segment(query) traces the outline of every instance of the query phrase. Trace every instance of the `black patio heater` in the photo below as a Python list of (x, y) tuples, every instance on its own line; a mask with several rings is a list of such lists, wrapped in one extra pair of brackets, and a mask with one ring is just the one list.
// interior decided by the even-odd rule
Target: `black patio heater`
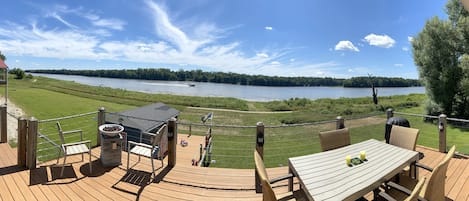
[(388, 119), (385, 126), (385, 137), (386, 143), (388, 143), (389, 145), (390, 133), (391, 133), (392, 125), (396, 125), (406, 127), (410, 127), (410, 124), (408, 120), (404, 118), (400, 117), (392, 117)]

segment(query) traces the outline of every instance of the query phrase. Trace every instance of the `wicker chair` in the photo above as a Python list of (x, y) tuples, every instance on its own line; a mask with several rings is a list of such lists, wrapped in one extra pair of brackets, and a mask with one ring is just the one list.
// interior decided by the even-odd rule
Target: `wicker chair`
[(321, 132), (319, 133), (319, 137), (322, 151), (326, 151), (346, 146), (351, 144), (349, 130), (348, 128), (343, 128), (345, 129), (340, 129), (336, 130)]
[[(259, 154), (255, 149), (254, 151), (254, 158), (255, 162), (256, 170), (259, 175), (261, 183), (263, 195), (263, 201), (274, 201), (278, 200), (272, 188), (271, 184), (293, 177), (293, 176), (294, 175), (290, 174), (270, 180), (268, 178), (267, 172), (265, 168), (263, 160)], [(288, 197), (293, 196), (293, 194), (289, 193), (291, 194), (285, 195)]]
[(391, 131), (389, 144), (397, 146), (403, 148), (411, 150), (415, 150), (416, 145), (419, 134), (419, 130), (414, 128), (410, 128), (399, 126), (393, 125)]
[[(418, 182), (414, 189), (408, 197), (403, 200), (405, 201), (417, 201), (419, 196), (419, 194), (424, 185), (426, 178), (424, 177)], [(387, 193), (382, 191), (382, 192), (379, 193), (379, 197), (389, 201), (396, 201), (396, 199), (392, 197), (388, 194)]]
[[(452, 145), (452, 147), (447, 154), (443, 160), (433, 169), (427, 166), (417, 163), (416, 166), (424, 169), (431, 172), (430, 176), (428, 178), (425, 182), (419, 195), (419, 200), (438, 201), (445, 200), (445, 182), (446, 174), (449, 163), (455, 152), (456, 147)], [(401, 177), (401, 182), (398, 184), (391, 182), (386, 183), (386, 186), (390, 189), (387, 189), (387, 193), (397, 195), (404, 193), (408, 195), (410, 194), (410, 190), (407, 189), (410, 187), (415, 186), (416, 180), (414, 180), (409, 177)]]
[[(61, 151), (64, 157), (60, 176), (63, 177), (65, 163), (66, 163), (67, 156), (82, 154), (82, 161), (84, 161), (84, 155), (86, 152), (89, 156), (89, 167), (90, 173), (92, 172), (91, 153), (91, 141), (89, 140), (83, 140), (83, 134), (82, 130), (63, 131), (60, 122), (56, 122), (57, 127), (59, 134), (59, 135), (61, 142)], [(74, 133), (79, 133), (80, 135), (80, 141), (67, 143), (65, 141), (65, 135), (69, 134), (73, 134)], [(57, 162), (58, 164), (59, 159), (58, 157)]]
[[(394, 125), (393, 125), (391, 130), (389, 144), (397, 146), (403, 148), (415, 151), (417, 141), (419, 134), (419, 129), (405, 127)], [(411, 167), (407, 166), (402, 170), (410, 175), (410, 168)]]

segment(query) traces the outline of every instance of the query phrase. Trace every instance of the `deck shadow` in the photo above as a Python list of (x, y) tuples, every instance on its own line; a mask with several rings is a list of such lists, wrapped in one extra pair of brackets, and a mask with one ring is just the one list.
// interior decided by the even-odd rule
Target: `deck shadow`
[[(114, 184), (113, 183), (112, 188), (120, 191), (134, 195), (137, 197), (136, 200), (139, 200), (140, 195), (143, 191), (145, 187), (151, 183), (151, 172), (147, 172), (139, 170), (129, 169), (123, 177), (118, 181)], [(130, 190), (130, 189), (134, 189), (130, 186), (126, 185), (126, 184), (130, 184), (134, 186), (139, 188), (135, 192)]]
[(29, 185), (32, 186), (39, 184), (46, 184), (48, 181), (48, 177), (47, 166), (39, 166), (41, 167), (31, 170), (30, 171), (30, 178)]
[(19, 172), (27, 169), (25, 167), (21, 167), (17, 165), (11, 165), (13, 166), (1, 167), (0, 170), (0, 176), (1, 176), (14, 173)]
[(64, 171), (63, 176), (60, 176), (62, 170), (62, 166), (50, 166), (51, 175), (52, 179), (52, 181), (59, 179), (76, 178), (77, 178), (77, 174), (76, 174), (74, 169), (72, 165), (67, 165), (63, 167)]
[(162, 170), (157, 174), (152, 182), (156, 183), (160, 183), (164, 178), (171, 170), (173, 167), (168, 165), (166, 166), (165, 166), (163, 170)]
[(97, 177), (101, 176), (115, 168), (119, 166), (113, 167), (104, 167), (101, 162), (100, 160), (95, 160), (91, 162), (92, 164), (92, 172), (89, 171), (89, 163), (85, 163), (80, 166), (80, 173), (83, 175), (90, 177)]

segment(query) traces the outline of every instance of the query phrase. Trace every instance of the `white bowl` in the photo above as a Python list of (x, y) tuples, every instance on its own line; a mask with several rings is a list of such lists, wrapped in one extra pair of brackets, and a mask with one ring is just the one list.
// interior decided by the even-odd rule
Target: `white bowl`
[(104, 124), (100, 126), (98, 128), (101, 134), (109, 136), (115, 136), (119, 134), (123, 131), (124, 131), (124, 127), (120, 125), (116, 124)]

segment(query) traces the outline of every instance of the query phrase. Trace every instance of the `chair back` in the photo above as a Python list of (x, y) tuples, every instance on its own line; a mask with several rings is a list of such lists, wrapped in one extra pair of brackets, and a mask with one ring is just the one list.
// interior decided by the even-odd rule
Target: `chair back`
[(322, 151), (326, 151), (346, 146), (351, 144), (350, 136), (348, 128), (345, 128), (341, 129), (329, 131), (321, 132), (320, 131), (319, 136)]
[(164, 125), (160, 127), (156, 133), (156, 135), (152, 138), (151, 142), (152, 146), (158, 146), (163, 137), (163, 135), (167, 136), (167, 126), (166, 124), (162, 124)]
[(255, 162), (256, 170), (259, 175), (262, 187), (263, 196), (263, 200), (266, 201), (276, 201), (277, 199), (273, 190), (270, 184), (266, 170), (264, 164), (263, 160), (259, 154), (255, 149), (254, 151), (254, 158)]
[(453, 145), (443, 160), (439, 165), (434, 168), (426, 184), (420, 194), (420, 196), (421, 196), (430, 201), (437, 200), (445, 200), (445, 182), (447, 169), (451, 158), (452, 158), (455, 152), (456, 147)]
[(56, 122), (56, 123), (59, 134), (60, 139), (62, 144), (65, 144), (64, 133), (63, 135), (63, 130), (59, 121)]
[(404, 201), (418, 201), (418, 197), (420, 192), (423, 187), (426, 180), (426, 177), (423, 177), (416, 185), (414, 188), (414, 190), (412, 192)]
[(390, 137), (389, 144), (397, 146), (403, 148), (411, 150), (415, 150), (416, 145), (419, 133), (419, 129), (404, 127), (401, 126), (393, 125), (391, 131)]

